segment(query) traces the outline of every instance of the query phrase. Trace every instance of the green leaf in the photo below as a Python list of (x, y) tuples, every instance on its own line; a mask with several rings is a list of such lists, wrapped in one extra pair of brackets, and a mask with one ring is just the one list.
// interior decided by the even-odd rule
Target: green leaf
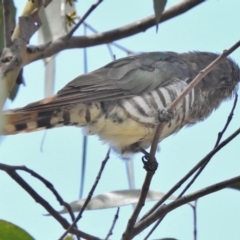
[(163, 12), (167, 2), (167, 0), (153, 0), (154, 6), (155, 17), (156, 23), (156, 31), (158, 31), (158, 24), (160, 21), (162, 15), (162, 11)]
[(20, 240), (33, 240), (35, 239), (26, 232), (26, 231), (19, 227), (9, 222), (2, 220), (0, 220), (0, 240), (15, 240), (13, 239)]

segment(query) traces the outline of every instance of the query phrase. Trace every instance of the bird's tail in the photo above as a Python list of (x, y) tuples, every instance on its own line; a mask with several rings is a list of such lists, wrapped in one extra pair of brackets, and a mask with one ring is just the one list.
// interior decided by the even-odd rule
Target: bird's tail
[(62, 125), (65, 123), (67, 126), (68, 121), (60, 118), (57, 113), (51, 110), (52, 111), (40, 111), (42, 112), (36, 111), (27, 112), (23, 111), (14, 110), (10, 111), (2, 112), (2, 116), (0, 116), (0, 135), (7, 135), (16, 134), (22, 132), (30, 132), (39, 130), (44, 129), (52, 128), (57, 126), (61, 124)]
[(84, 126), (90, 124), (98, 119), (102, 112), (101, 110), (100, 103), (88, 104), (82, 104), (82, 103), (69, 106), (59, 107), (53, 107), (49, 108), (43, 105), (41, 101), (27, 106), (23, 108), (14, 110), (7, 111), (3, 112), (0, 116), (0, 135), (9, 135), (16, 134), (22, 132), (30, 132), (39, 130), (52, 128), (60, 126), (69, 126), (73, 125)]

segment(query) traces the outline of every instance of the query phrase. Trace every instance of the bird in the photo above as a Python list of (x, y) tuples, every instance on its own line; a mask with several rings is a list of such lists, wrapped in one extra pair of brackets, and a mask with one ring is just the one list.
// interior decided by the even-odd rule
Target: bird
[(23, 132), (29, 132), (63, 126), (73, 126), (82, 127), (85, 135), (97, 135), (102, 142), (108, 143), (113, 150), (122, 156), (127, 156), (139, 152), (151, 146), (157, 126), (163, 121), (167, 121), (160, 137), (159, 142), (186, 126), (190, 126), (207, 118), (224, 100), (232, 97), (237, 90), (240, 79), (240, 69), (236, 62), (230, 58), (224, 59), (187, 94), (172, 113), (166, 114), (166, 109), (186, 88), (198, 73), (219, 56), (217, 53), (195, 51), (183, 53), (178, 53), (170, 52), (148, 52), (122, 58), (114, 61), (94, 71), (78, 76), (54, 95), (39, 101), (31, 103), (24, 107), (3, 112), (4, 125), (0, 131), (0, 135), (10, 135)]

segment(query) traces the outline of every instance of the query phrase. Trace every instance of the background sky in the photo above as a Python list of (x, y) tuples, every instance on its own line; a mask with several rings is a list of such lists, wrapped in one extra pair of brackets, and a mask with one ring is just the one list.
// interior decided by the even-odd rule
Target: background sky
[[(195, 50), (200, 51), (208, 51), (220, 53), (234, 44), (240, 37), (239, 16), (240, 0), (211, 0), (204, 3), (186, 13), (161, 24), (157, 35), (154, 27), (145, 32), (116, 42), (135, 52), (166, 51), (186, 52)], [(78, 199), (79, 194), (82, 148), (82, 135), (80, 129), (73, 127), (48, 130), (42, 153), (40, 148), (43, 132), (38, 132), (5, 137), (1, 143), (0, 156), (1, 162), (12, 165), (25, 165), (39, 173), (53, 184), (65, 201), (70, 202)], [(191, 127), (182, 130), (177, 134), (168, 138), (162, 142), (157, 156), (159, 167), (153, 178), (151, 189), (166, 192), (201, 159), (213, 148), (217, 138), (217, 134), (223, 127), (232, 106), (233, 101), (227, 101), (205, 121)], [(58, 239), (64, 231), (59, 223), (51, 217), (42, 216), (46, 211), (38, 204), (5, 173), (0, 171), (0, 218), (14, 223), (25, 229), (37, 240), (43, 239), (47, 240)], [(197, 215), (198, 227), (198, 240), (233, 240), (240, 239), (240, 230), (239, 226), (240, 218), (240, 192), (230, 189), (226, 189), (200, 199), (198, 203)], [(87, 22), (99, 31), (104, 31), (121, 26), (153, 14), (153, 6), (152, 1), (134, 1), (130, 0), (114, 1), (105, 1), (88, 17)], [(188, 192), (189, 193), (223, 180), (239, 175), (240, 165), (240, 138), (238, 137), (213, 157), (210, 163)], [(149, 239), (157, 239), (165, 237), (172, 237), (182, 240), (193, 240), (193, 215), (190, 207), (186, 205), (169, 214)], [(44, 97), (44, 65), (42, 61), (37, 61), (24, 68), (24, 76), (27, 87), (22, 87), (15, 101), (7, 104), (8, 108), (20, 107)], [(57, 62), (55, 93), (68, 82), (84, 72), (82, 48), (58, 53)], [(116, 190), (127, 189), (128, 185), (124, 161), (112, 154), (97, 188), (95, 194)], [(116, 209), (85, 211), (80, 224), (80, 229), (100, 237), (105, 237), (111, 225)], [(89, 138), (84, 197), (86, 197), (94, 181), (102, 161), (106, 154), (107, 146), (100, 143), (96, 137)], [(111, 61), (106, 45), (88, 48), (88, 70), (91, 71), (104, 65)], [(61, 208), (55, 198), (43, 185), (27, 174), (20, 174), (53, 206), (59, 211)], [(110, 239), (119, 239), (126, 226), (128, 217), (132, 214), (132, 206), (120, 208), (119, 219)], [(145, 171), (142, 167), (141, 156), (137, 154), (134, 158), (136, 188), (141, 188), (145, 175)], [(224, 137), (230, 135), (240, 124), (240, 108), (238, 104), (231, 124)], [(87, 1), (77, 2), (77, 12), (81, 17), (94, 1)], [(114, 54), (118, 58), (123, 57), (127, 54), (113, 47)], [(240, 63), (240, 48), (230, 56)], [(25, 1), (15, 1), (19, 14), (22, 10)], [(167, 7), (177, 4), (177, 0), (169, 0)], [(134, 239), (143, 239), (148, 231), (139, 235)], [(144, 208), (144, 212), (151, 207), (153, 203), (147, 203)], [(32, 45), (37, 43), (37, 34), (31, 40)], [(82, 35), (84, 29), (80, 28), (75, 35)]]

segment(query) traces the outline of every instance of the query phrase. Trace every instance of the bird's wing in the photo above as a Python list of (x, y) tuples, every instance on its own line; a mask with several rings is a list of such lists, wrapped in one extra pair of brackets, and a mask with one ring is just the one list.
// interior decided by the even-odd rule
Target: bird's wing
[(171, 52), (154, 52), (150, 53), (145, 53), (120, 59), (110, 63), (103, 67), (90, 73), (81, 75), (70, 82), (53, 97), (51, 98), (27, 105), (24, 109), (28, 111), (37, 110), (50, 110), (57, 107), (69, 105), (82, 102), (84, 103), (98, 101), (112, 101), (120, 99), (127, 98), (149, 92), (160, 86), (171, 84), (171, 79), (185, 79), (188, 74), (188, 68), (186, 63), (182, 61), (179, 54)]

